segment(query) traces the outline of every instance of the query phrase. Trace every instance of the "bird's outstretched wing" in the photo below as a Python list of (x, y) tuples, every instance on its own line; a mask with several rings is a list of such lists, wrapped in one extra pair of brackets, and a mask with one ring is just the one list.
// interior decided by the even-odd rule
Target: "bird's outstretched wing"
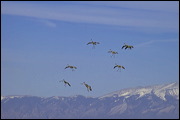
[(115, 68), (114, 69), (118, 66), (117, 65), (113, 67)]
[(111, 48), (108, 52), (109, 53), (113, 52), (112, 51)]
[(121, 47), (123, 48), (122, 49), (126, 46), (125, 45)]
[(108, 51), (108, 53), (112, 53), (112, 51)]
[(88, 42), (87, 45), (90, 44), (92, 44), (92, 42)]
[(122, 66), (123, 69), (126, 69), (124, 68), (126, 67)]
[(67, 82), (68, 85), (71, 86), (70, 83)]
[(127, 46), (124, 48), (127, 49), (129, 47)]
[(70, 86), (71, 86), (70, 83), (64, 80), (63, 81), (64, 83), (69, 85)]
[(98, 42), (96, 42), (96, 44), (101, 44)]
[(89, 85), (89, 90), (92, 91), (91, 85), (90, 87)]
[(66, 70), (66, 68), (70, 68), (70, 67), (69, 63), (65, 68)]

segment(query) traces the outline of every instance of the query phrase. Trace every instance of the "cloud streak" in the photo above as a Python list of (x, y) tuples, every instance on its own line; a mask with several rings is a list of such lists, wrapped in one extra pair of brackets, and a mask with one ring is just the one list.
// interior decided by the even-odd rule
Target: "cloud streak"
[[(147, 29), (148, 28), (152, 30), (173, 31), (173, 32), (178, 30), (179, 23), (178, 22), (178, 12), (176, 12), (176, 7), (173, 8), (172, 6), (177, 4), (170, 4), (170, 6), (167, 5), (162, 2), (161, 3), (162, 8), (160, 10), (157, 6), (161, 4), (156, 5), (156, 3), (150, 2), (152, 3), (148, 5), (147, 3), (143, 2), (102, 2), (79, 2), (75, 4), (61, 4), (61, 2), (57, 2), (59, 3), (54, 5), (50, 4), (35, 4), (32, 2), (3, 2), (2, 5), (2, 14), (14, 15), (31, 17), (44, 19), (51, 20), (65, 21), (69, 22), (84, 23), (98, 24), (109, 25), (123, 26), (130, 27)], [(50, 25), (48, 26), (54, 26), (56, 25), (49, 22), (45, 23)], [(170, 13), (166, 12), (169, 11), (164, 8), (169, 8)], [(137, 7), (132, 5), (136, 5), (140, 7)], [(146, 10), (141, 10), (141, 9), (145, 9)]]
[[(103, 2), (98, 1), (94, 2), (84, 2), (85, 5), (85, 3), (89, 4), (102, 6), (117, 7), (126, 8), (134, 10), (147, 10), (159, 12), (161, 11), (162, 12), (167, 12), (178, 13), (179, 9), (178, 4), (180, 3), (176, 2), (164, 1), (165, 2), (159, 1), (155, 1), (157, 2), (151, 1), (115, 1), (111, 2), (113, 1), (109, 1)], [(176, 5), (178, 6), (175, 6)]]
[(35, 20), (49, 27), (54, 28), (58, 26), (53, 22), (49, 20), (39, 19), (41, 20)]
[(156, 43), (161, 42), (161, 43), (170, 42), (178, 42), (178, 40), (176, 39), (171, 39), (167, 40), (152, 40), (145, 42), (135, 45), (136, 49), (138, 47), (142, 47)]

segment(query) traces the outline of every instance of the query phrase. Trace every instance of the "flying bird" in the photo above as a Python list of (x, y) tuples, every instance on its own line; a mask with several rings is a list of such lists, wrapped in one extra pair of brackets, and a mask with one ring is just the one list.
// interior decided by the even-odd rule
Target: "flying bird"
[(129, 45), (128, 45), (124, 43), (124, 46), (123, 44), (122, 49), (125, 48), (125, 51), (128, 47), (129, 49), (134, 48), (133, 46)]
[(66, 69), (68, 68), (72, 69), (73, 72), (75, 68), (76, 69), (78, 68), (76, 66), (67, 65), (65, 68)]
[(64, 80), (58, 81), (60, 82), (64, 82), (65, 87), (66, 85), (66, 84), (70, 86), (71, 86), (69, 82), (68, 82), (63, 79)]
[(92, 41), (92, 38), (90, 43), (89, 41), (87, 44), (87, 45), (92, 44), (93, 46), (94, 49), (96, 44), (100, 44), (101, 43), (97, 42)]
[(84, 84), (86, 87), (88, 92), (91, 91), (92, 91), (92, 90), (91, 86), (90, 86), (84, 82), (80, 84)]
[(115, 58), (115, 54), (119, 54), (117, 53), (119, 52), (113, 51), (111, 49), (107, 52), (112, 54), (111, 57), (114, 56)]
[(117, 66), (118, 70), (117, 71), (121, 70), (122, 69), (120, 68), (125, 69), (125, 67), (120, 65), (115, 64), (117, 65), (114, 66), (114, 70)]

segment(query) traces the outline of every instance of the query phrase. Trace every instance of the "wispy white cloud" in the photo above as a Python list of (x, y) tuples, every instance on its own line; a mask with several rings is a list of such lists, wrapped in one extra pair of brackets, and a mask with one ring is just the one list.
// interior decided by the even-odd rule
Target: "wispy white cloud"
[(88, 4), (103, 6), (116, 7), (127, 8), (137, 10), (147, 10), (159, 12), (157, 11), (166, 12), (178, 13), (179, 11), (179, 2), (177, 1), (171, 2), (173, 1), (162, 1), (164, 2), (160, 1), (112, 1), (114, 2), (110, 1), (106, 1), (102, 2), (103, 1), (99, 2), (101, 1), (97, 1), (93, 2), (84, 2), (85, 5), (85, 3)]
[[(138, 28), (149, 29), (158, 31), (173, 31), (173, 32), (178, 30), (179, 23), (178, 20), (177, 3), (157, 2), (148, 2), (150, 3), (142, 2), (118, 2), (73, 2), (77, 4), (69, 4), (66, 2), (67, 4), (61, 4), (61, 1), (56, 4), (35, 4), (32, 2), (3, 2), (2, 5), (2, 14), (25, 16), (38, 18), (50, 20), (56, 20), (72, 22), (87, 23), (99, 24), (112, 25), (132, 27)], [(55, 24), (48, 22), (46, 22), (47, 25), (56, 27), (55, 26)], [(171, 13), (168, 13), (168, 9), (169, 11)]]
[(49, 20), (43, 19), (37, 19), (39, 20), (35, 20), (49, 27), (55, 28), (56, 26), (57, 28), (57, 24)]
[(146, 42), (140, 43), (136, 45), (133, 45), (137, 48), (138, 47), (142, 47), (156, 43), (161, 42), (159, 43), (170, 42), (178, 42), (178, 40), (176, 39), (170, 39), (166, 40), (151, 40)]
[(54, 23), (50, 21), (44, 21), (45, 24), (50, 27), (55, 27), (58, 26)]

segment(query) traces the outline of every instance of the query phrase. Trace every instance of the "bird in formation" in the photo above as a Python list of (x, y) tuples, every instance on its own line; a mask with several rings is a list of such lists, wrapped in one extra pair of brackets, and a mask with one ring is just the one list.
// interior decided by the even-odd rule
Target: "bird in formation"
[(133, 46), (129, 45), (128, 45), (124, 43), (124, 46), (123, 44), (122, 49), (125, 48), (125, 51), (128, 47), (128, 49), (135, 48)]
[[(86, 85), (84, 86), (86, 87), (88, 92), (91, 91), (92, 91), (92, 90), (91, 86), (87, 84), (84, 82), (80, 84)], [(90, 43), (89, 41), (87, 44), (87, 45), (92, 44), (93, 46), (94, 49), (96, 47), (94, 46), (101, 43), (92, 41), (92, 38)], [(129, 49), (135, 48), (134, 47), (130, 45), (125, 44), (122, 46), (122, 50), (124, 47), (126, 51), (127, 47)], [(119, 69), (117, 71), (121, 70), (121, 68), (124, 69), (126, 68), (124, 66), (115, 64), (114, 69), (117, 68)], [(76, 66), (68, 65), (64, 68), (67, 69), (68, 68), (72, 69), (73, 72), (75, 68), (76, 69), (78, 68)], [(114, 55), (119, 53), (115, 51), (112, 51), (111, 49), (107, 52), (112, 54), (111, 57), (114, 56), (116, 56)], [(58, 81), (60, 82), (64, 82), (65, 87), (66, 85), (71, 86), (69, 82), (68, 82), (63, 79), (64, 80)]]
[(71, 86), (69, 82), (68, 82), (63, 79), (64, 80), (58, 81), (60, 82), (64, 82), (64, 86), (66, 86), (66, 84), (69, 86)]
[(72, 69), (73, 72), (75, 68), (76, 69), (78, 68), (76, 66), (67, 65), (65, 68), (66, 69), (68, 68)]
[(91, 91), (92, 91), (92, 90), (91, 86), (87, 84), (84, 82), (80, 84), (84, 84), (86, 87), (88, 92)]
[(115, 64), (117, 65), (114, 66), (114, 70), (117, 66), (118, 70), (117, 71), (121, 70), (122, 69), (120, 68), (125, 69), (125, 67), (120, 65)]
[(100, 44), (101, 43), (97, 42), (92, 41), (92, 38), (90, 43), (89, 41), (87, 44), (87, 45), (92, 44), (93, 46), (94, 49), (96, 44)]
[(115, 54), (119, 54), (117, 53), (119, 52), (113, 51), (111, 49), (107, 52), (112, 54), (111, 57), (113, 57), (114, 56), (115, 58)]

